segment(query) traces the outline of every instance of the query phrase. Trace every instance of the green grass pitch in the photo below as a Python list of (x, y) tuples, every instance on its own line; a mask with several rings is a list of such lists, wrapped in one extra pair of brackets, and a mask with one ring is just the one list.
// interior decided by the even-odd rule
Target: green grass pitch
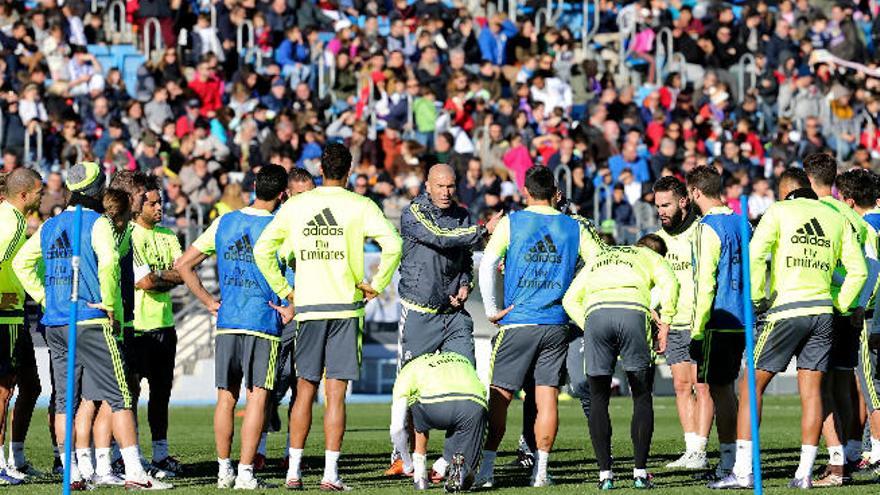
[[(348, 410), (348, 427), (340, 463), (341, 476), (357, 491), (364, 493), (399, 493), (412, 491), (408, 480), (390, 480), (382, 476), (388, 462), (390, 444), (388, 436), (389, 406), (380, 404), (350, 406)], [(207, 494), (221, 492), (215, 488), (216, 458), (213, 445), (212, 410), (208, 407), (175, 407), (171, 412), (170, 446), (172, 451), (185, 465), (187, 472), (175, 481), (174, 493)], [(560, 428), (555, 451), (551, 457), (550, 471), (558, 485), (540, 490), (557, 493), (596, 492), (597, 469), (587, 433), (586, 423), (577, 401), (566, 401), (560, 406)], [(765, 404), (762, 441), (766, 491), (770, 493), (792, 492), (784, 487), (795, 470), (798, 458), (800, 412), (796, 397), (768, 397)], [(656, 492), (665, 494), (710, 493), (701, 482), (692, 481), (690, 472), (665, 470), (662, 466), (677, 456), (683, 443), (672, 397), (655, 399), (656, 427), (649, 469), (655, 476)], [(508, 424), (508, 432), (499, 453), (495, 493), (510, 493), (526, 489), (528, 474), (506, 465), (513, 458), (521, 420), (521, 403), (513, 402)], [(632, 450), (629, 439), (629, 422), (631, 403), (628, 398), (617, 398), (612, 401), (617, 486), (630, 493)], [(323, 470), (323, 433), (321, 423), (321, 406), (316, 405), (314, 424), (306, 449), (304, 480), (307, 490), (316, 490)], [(36, 413), (27, 445), (28, 455), (40, 470), (49, 470), (52, 457), (42, 410)], [(275, 463), (284, 453), (285, 433), (281, 432), (269, 436), (270, 471), (260, 474), (265, 480), (281, 486), (285, 474)], [(11, 493), (54, 494), (60, 493), (60, 483), (47, 481), (5, 489)], [(879, 493), (880, 485), (866, 482), (836, 490), (847, 493)], [(439, 455), (443, 435), (436, 431), (431, 440), (429, 463)], [(817, 464), (826, 462), (827, 455), (821, 450)], [(100, 489), (100, 493), (122, 493), (122, 490)], [(143, 443), (145, 454), (149, 454), (149, 440)], [(710, 450), (717, 451), (717, 441), (710, 442)], [(145, 411), (141, 410), (141, 424), (146, 425)], [(443, 493), (438, 486), (432, 492)]]

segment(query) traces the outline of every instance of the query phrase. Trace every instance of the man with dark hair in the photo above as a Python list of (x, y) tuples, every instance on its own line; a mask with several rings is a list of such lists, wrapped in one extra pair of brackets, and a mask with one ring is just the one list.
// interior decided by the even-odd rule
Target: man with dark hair
[[(858, 297), (850, 307), (835, 307), (829, 370), (823, 378), (823, 397), (825, 409), (825, 423), (823, 427), (823, 434), (829, 454), (829, 463), (817, 486), (840, 486), (847, 480), (850, 472), (859, 459), (862, 434), (859, 417), (859, 408), (855, 370), (859, 361), (859, 340), (864, 324), (864, 305)], [(848, 205), (832, 196), (838, 168), (835, 158), (825, 153), (814, 153), (804, 158), (804, 169), (819, 200), (837, 212), (846, 219), (857, 238), (863, 254), (870, 243), (869, 236), (873, 235), (873, 229)], [(839, 265), (831, 282), (831, 293), (837, 295), (847, 275), (845, 267)]]
[[(214, 419), (215, 440), (218, 458), (218, 488), (254, 489), (267, 487), (262, 481), (254, 477), (253, 464), (264, 423), (267, 400), (275, 384), (278, 350), (282, 326), (293, 317), (272, 290), (254, 262), (253, 246), (273, 217), (272, 213), (286, 195), (287, 173), (281, 166), (265, 165), (256, 176), (256, 198), (253, 205), (218, 217), (176, 263), (176, 267), (187, 286), (209, 311), (217, 315), (215, 378), (218, 396)], [(241, 434), (241, 450), (237, 477), (234, 472), (230, 458), (234, 428), (234, 413), (243, 379), (247, 402)], [(215, 300), (202, 284), (194, 269), (215, 252), (217, 256), (220, 300)]]
[[(545, 167), (537, 166), (526, 171), (524, 194), (528, 208), (500, 220), (485, 250), (480, 266), (480, 287), (486, 313), (490, 321), (501, 326), (501, 332), (494, 338), (490, 394), (490, 424), (477, 486), (490, 487), (494, 482), (493, 472), (497, 449), (503, 437), (509, 404), (514, 393), (533, 380), (538, 413), (534, 428), (537, 441), (537, 458), (532, 475), (531, 486), (547, 486), (552, 482), (547, 472), (549, 454), (554, 442), (558, 425), (557, 410), (558, 391), (563, 382), (563, 373), (568, 344), (568, 318), (562, 306), (562, 296), (574, 277), (578, 256), (588, 262), (601, 248), (595, 237), (586, 232), (586, 228), (577, 221), (554, 208), (557, 190), (553, 173)], [(499, 309), (495, 294), (501, 273), (498, 267), (502, 261), (505, 267), (503, 309)]]
[(654, 426), (652, 397), (654, 373), (654, 345), (651, 329), (651, 289), (656, 286), (660, 294), (660, 314), (657, 350), (663, 353), (670, 325), (675, 314), (679, 288), (674, 272), (664, 258), (667, 249), (662, 237), (648, 233), (633, 246), (608, 247), (587, 262), (564, 295), (563, 304), (569, 317), (584, 330), (585, 366), (590, 385), (591, 411), (589, 418), (590, 435), (599, 465), (599, 490), (613, 489), (611, 445), (611, 423), (608, 409), (611, 392), (611, 380), (616, 366), (617, 356), (621, 357), (632, 393), (633, 407), (631, 426), (634, 454), (633, 487), (637, 489), (651, 488), (652, 484), (646, 470)]
[(692, 247), (693, 237), (699, 223), (699, 211), (689, 201), (685, 184), (673, 176), (659, 178), (653, 187), (655, 204), (661, 223), (662, 228), (655, 233), (665, 241), (667, 250), (665, 256), (676, 275), (680, 289), (675, 316), (671, 324), (665, 351), (666, 362), (671, 369), (679, 419), (683, 430), (686, 448), (683, 456), (665, 466), (671, 468), (702, 469), (706, 467), (706, 447), (714, 413), (712, 401), (707, 385), (697, 381), (697, 368), (689, 353), (694, 295), (694, 281), (692, 269)]
[[(765, 315), (755, 350), (755, 375), (757, 402), (761, 404), (764, 391), (775, 375), (785, 370), (793, 357), (797, 357), (798, 388), (802, 406), (800, 463), (789, 488), (810, 488), (814, 485), (811, 478), (822, 426), (822, 377), (828, 368), (832, 342), (833, 308), (848, 307), (858, 298), (867, 276), (867, 269), (858, 241), (844, 218), (818, 201), (804, 170), (788, 169), (779, 178), (779, 197), (785, 199), (772, 205), (763, 216), (750, 243), (752, 301), (758, 313)], [(732, 474), (709, 487), (716, 488), (740, 488), (752, 486), (752, 445), (749, 403), (743, 399), (738, 410), (736, 462)], [(837, 265), (845, 266), (848, 274), (838, 293), (832, 295), (830, 283)], [(765, 262), (771, 260), (770, 288), (767, 292)], [(741, 380), (740, 393), (744, 399), (749, 392), (747, 380)], [(829, 486), (829, 476), (816, 482), (815, 486)]]
[[(323, 186), (298, 195), (286, 202), (266, 228), (254, 246), (254, 260), (273, 291), (281, 298), (290, 301), (289, 312), (296, 308), (297, 333), (295, 344), (295, 358), (298, 377), (297, 396), (290, 418), (290, 459), (286, 482), (287, 489), (303, 489), (301, 469), (303, 450), (312, 420), (312, 406), (320, 383), (323, 378), (327, 405), (324, 416), (325, 440), (325, 466), (321, 489), (335, 491), (348, 489), (339, 476), (337, 467), (345, 426), (345, 394), (349, 381), (358, 379), (360, 372), (360, 346), (365, 302), (375, 297), (388, 286), (401, 255), (401, 238), (373, 201), (345, 189), (352, 165), (350, 152), (344, 145), (334, 143), (326, 146), (322, 154)], [(373, 238), (381, 248), (380, 262), (372, 282), (364, 281), (364, 239)], [(297, 275), (292, 289), (277, 264), (277, 255), (283, 244), (282, 259), (295, 259)]]
[(11, 433), (12, 441), (12, 458), (8, 459), (0, 451), (0, 484), (18, 484), (24, 476), (35, 473), (25, 460), (23, 444), (36, 400), (41, 392), (32, 339), (25, 323), (24, 311), (25, 291), (12, 269), (12, 261), (27, 239), (27, 217), (39, 207), (42, 198), (43, 186), (40, 176), (34, 170), (19, 168), (5, 175), (4, 192), (5, 199), (0, 205), (0, 224), (3, 228), (0, 238), (0, 445), (5, 445), (5, 429), (8, 405), (16, 386), (20, 389)]
[(741, 236), (741, 218), (721, 202), (722, 177), (714, 168), (697, 167), (687, 175), (687, 186), (690, 199), (703, 215), (694, 235), (695, 293), (690, 350), (691, 358), (697, 363), (697, 383), (706, 383), (715, 405), (717, 430), (720, 446), (720, 461), (717, 473), (725, 476), (732, 468), (735, 460), (736, 420), (737, 398), (733, 386), (739, 374), (743, 352), (745, 347), (742, 301), (743, 290)]
[[(90, 401), (107, 402), (112, 410), (112, 431), (120, 446), (125, 468), (125, 487), (133, 489), (166, 489), (172, 487), (147, 474), (141, 464), (131, 396), (124, 372), (125, 363), (114, 335), (114, 328), (121, 323), (122, 309), (119, 274), (119, 255), (112, 222), (102, 214), (101, 198), (104, 188), (105, 178), (99, 164), (84, 162), (71, 167), (67, 176), (68, 188), (72, 191), (71, 202), (66, 211), (44, 223), (22, 248), (13, 262), (15, 273), (30, 296), (46, 308), (42, 321), (47, 327), (47, 338), (53, 363), (53, 378), (56, 389), (55, 400), (55, 433), (59, 449), (63, 449), (65, 437), (65, 414), (68, 331), (77, 331), (77, 364), (82, 370), (82, 394), (78, 388), (71, 393), (77, 404), (81, 397)], [(74, 218), (76, 205), (82, 206), (81, 269), (79, 273), (79, 304), (77, 329), (69, 329), (69, 302), (73, 284), (71, 266)], [(88, 488), (74, 463), (71, 468), (72, 489), (82, 490)]]
[(292, 197), (298, 194), (315, 188), (316, 184), (314, 179), (310, 173), (305, 169), (297, 167), (291, 169), (288, 175), (288, 196)]
[(163, 215), (161, 187), (156, 177), (150, 177), (145, 184), (145, 191), (139, 212), (134, 218), (131, 236), (135, 290), (134, 335), (127, 344), (133, 396), (136, 406), (140, 393), (140, 380), (145, 379), (149, 382), (150, 396), (148, 408), (148, 417), (152, 439), (152, 466), (172, 475), (180, 473), (180, 463), (169, 454), (167, 437), (168, 423), (168, 407), (173, 381), (177, 340), (170, 290), (183, 283), (178, 272), (173, 268), (175, 260), (181, 256), (181, 246), (174, 231), (160, 225)]

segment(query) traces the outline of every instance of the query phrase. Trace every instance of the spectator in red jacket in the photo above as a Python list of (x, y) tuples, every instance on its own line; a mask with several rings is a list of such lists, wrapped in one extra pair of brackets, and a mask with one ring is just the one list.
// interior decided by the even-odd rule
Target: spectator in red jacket
[(175, 134), (179, 139), (195, 130), (195, 122), (198, 118), (202, 107), (201, 101), (195, 97), (186, 102), (185, 107), (185, 113), (177, 119), (175, 129)]
[(223, 83), (218, 77), (215, 72), (211, 70), (209, 65), (205, 60), (198, 64), (195, 78), (189, 82), (188, 87), (198, 95), (202, 103), (200, 114), (202, 116), (213, 118), (214, 112), (222, 106)]

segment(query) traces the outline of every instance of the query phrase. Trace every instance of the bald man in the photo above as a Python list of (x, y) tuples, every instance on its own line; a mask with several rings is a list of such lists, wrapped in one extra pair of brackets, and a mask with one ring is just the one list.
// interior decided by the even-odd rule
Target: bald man
[[(416, 197), (401, 216), (401, 235), (403, 239), (403, 249), (398, 290), (402, 308), (399, 326), (398, 369), (408, 362), (422, 355), (437, 352), (453, 352), (463, 356), (475, 365), (473, 321), (464, 307), (473, 286), (473, 251), (493, 229), (501, 215), (497, 215), (484, 226), (473, 224), (466, 209), (455, 201), (456, 179), (454, 170), (446, 164), (437, 164), (430, 168), (425, 192)], [(401, 475), (411, 472), (412, 466), (403, 466), (403, 461), (396, 459), (385, 474), (390, 476)]]

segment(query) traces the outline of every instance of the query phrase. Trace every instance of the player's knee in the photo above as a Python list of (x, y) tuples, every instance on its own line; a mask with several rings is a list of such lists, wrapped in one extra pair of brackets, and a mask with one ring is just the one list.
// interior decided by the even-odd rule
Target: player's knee
[(694, 393), (694, 384), (690, 380), (686, 380), (679, 378), (675, 378), (673, 381), (673, 385), (674, 391), (677, 396), (688, 396)]

